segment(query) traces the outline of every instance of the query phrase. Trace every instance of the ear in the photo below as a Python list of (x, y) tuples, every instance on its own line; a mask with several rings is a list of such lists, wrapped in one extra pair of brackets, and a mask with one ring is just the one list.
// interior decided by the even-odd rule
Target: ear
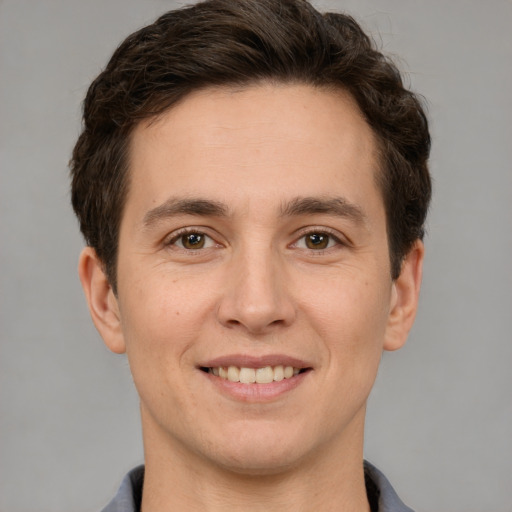
[(79, 259), (78, 271), (80, 279), (86, 298), (92, 319), (97, 329), (104, 341), (107, 347), (112, 351), (119, 354), (124, 353), (126, 349), (122, 329), (117, 298), (115, 296), (111, 286), (104, 271), (104, 266), (97, 256), (95, 250), (91, 247), (85, 247), (82, 252)]
[(417, 309), (422, 276), (422, 272), (424, 256), (424, 244), (418, 239), (402, 263), (401, 272), (397, 279), (392, 283), (392, 294), (390, 311), (383, 349), (391, 351), (401, 348), (405, 343), (409, 332), (414, 322)]

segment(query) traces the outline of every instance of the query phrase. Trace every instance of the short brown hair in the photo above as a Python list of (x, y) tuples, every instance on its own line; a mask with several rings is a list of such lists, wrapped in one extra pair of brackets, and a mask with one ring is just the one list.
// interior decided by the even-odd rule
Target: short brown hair
[(72, 179), (72, 203), (87, 244), (94, 248), (115, 291), (119, 228), (129, 185), (128, 159), (130, 135), (137, 123), (164, 112), (193, 91), (214, 86), (236, 85), (243, 86), (266, 80), (282, 83), (301, 83), (315, 87), (342, 88), (351, 94), (377, 137), (381, 169), (377, 176), (386, 209), (392, 278), (398, 277), (403, 259), (417, 239), (421, 239), (431, 194), (431, 182), (427, 164), (430, 142), (427, 119), (417, 96), (404, 87), (399, 71), (377, 48), (351, 16), (335, 13), (320, 14), (305, 0), (208, 0), (189, 7), (168, 12), (152, 24), (130, 35), (116, 50), (105, 69), (90, 86), (83, 107), (83, 130), (75, 146), (70, 164)]

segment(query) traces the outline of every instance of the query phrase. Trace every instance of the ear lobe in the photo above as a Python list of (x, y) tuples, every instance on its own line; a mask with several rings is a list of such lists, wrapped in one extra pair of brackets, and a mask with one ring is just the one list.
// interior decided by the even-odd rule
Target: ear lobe
[(112, 351), (119, 354), (124, 353), (126, 349), (121, 324), (118, 302), (115, 296), (104, 271), (103, 263), (99, 259), (95, 251), (92, 247), (85, 247), (82, 252), (79, 259), (78, 271), (80, 280), (85, 294), (89, 309), (93, 322), (108, 348)]
[(418, 239), (403, 261), (400, 275), (393, 283), (391, 305), (383, 348), (389, 351), (397, 350), (405, 344), (409, 332), (414, 322), (418, 305), (419, 295), (421, 284), (424, 255), (424, 244)]

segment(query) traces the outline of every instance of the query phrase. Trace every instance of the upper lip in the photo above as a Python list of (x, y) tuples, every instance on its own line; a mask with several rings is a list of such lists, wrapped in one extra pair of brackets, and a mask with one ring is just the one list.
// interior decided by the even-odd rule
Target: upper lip
[(263, 356), (254, 356), (243, 354), (231, 354), (217, 357), (213, 359), (202, 362), (197, 366), (204, 368), (210, 368), (234, 366), (241, 368), (243, 367), (250, 368), (262, 368), (268, 366), (278, 366), (276, 365), (290, 366), (301, 369), (310, 368), (312, 365), (301, 359), (282, 354), (271, 354)]

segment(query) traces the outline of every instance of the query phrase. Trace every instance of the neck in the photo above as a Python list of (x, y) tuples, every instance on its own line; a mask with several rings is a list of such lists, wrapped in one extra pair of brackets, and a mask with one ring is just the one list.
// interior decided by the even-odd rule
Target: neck
[(161, 512), (171, 510), (192, 510), (200, 512), (214, 512), (228, 510), (250, 512), (266, 512), (270, 510), (314, 512), (321, 510), (338, 510), (360, 512), (370, 512), (365, 488), (362, 453), (362, 424), (355, 427), (356, 436), (347, 436), (350, 442), (341, 441), (324, 447), (318, 447), (314, 454), (304, 458), (292, 466), (272, 470), (244, 471), (220, 466), (196, 454), (186, 450), (179, 444), (168, 438), (162, 442), (165, 436), (155, 424), (143, 422), (146, 467), (141, 512)]

